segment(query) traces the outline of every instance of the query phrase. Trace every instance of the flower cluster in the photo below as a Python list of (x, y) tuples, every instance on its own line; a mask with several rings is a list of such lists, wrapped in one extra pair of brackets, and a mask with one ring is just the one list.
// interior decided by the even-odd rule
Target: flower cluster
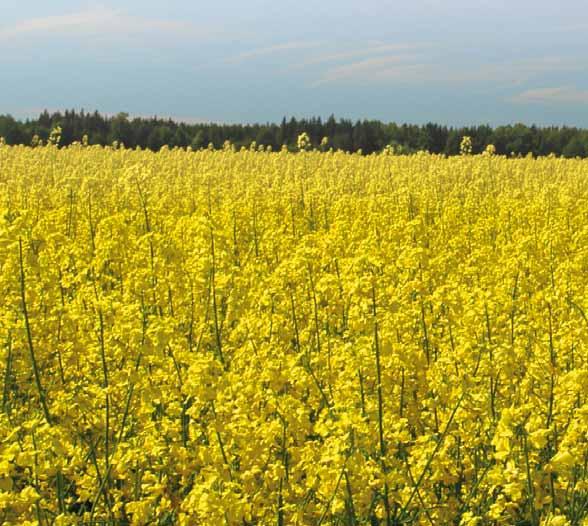
[(468, 136), (464, 136), (461, 141), (460, 146), (460, 151), (461, 155), (471, 155), (473, 150), (472, 139)]
[(547, 158), (510, 159), (496, 155), (363, 155), (310, 151), (302, 155), (253, 149), (135, 151), (124, 148), (89, 146), (86, 142), (66, 147), (0, 147), (0, 397), (0, 524), (308, 525), (339, 524), (586, 525), (588, 503), (588, 161)]
[[(298, 136), (297, 141), (297, 146), (300, 151), (308, 150), (311, 146), (311, 142), (309, 137), (307, 133), (303, 132)], [(322, 141), (320, 146), (326, 146), (326, 142)]]

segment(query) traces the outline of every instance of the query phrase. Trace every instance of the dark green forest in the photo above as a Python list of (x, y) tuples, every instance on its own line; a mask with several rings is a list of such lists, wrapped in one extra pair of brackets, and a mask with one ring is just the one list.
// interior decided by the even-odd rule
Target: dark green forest
[(108, 116), (95, 112), (69, 110), (62, 113), (44, 111), (37, 119), (17, 120), (9, 115), (0, 115), (0, 135), (7, 144), (32, 144), (35, 136), (46, 142), (53, 127), (60, 126), (62, 130), (60, 144), (65, 146), (82, 139), (85, 134), (90, 144), (109, 145), (116, 141), (132, 148), (138, 147), (159, 150), (162, 146), (202, 148), (211, 145), (219, 149), (227, 139), (237, 147), (250, 147), (252, 142), (277, 149), (285, 145), (290, 149), (296, 149), (297, 136), (304, 131), (308, 134), (314, 146), (319, 147), (323, 137), (328, 137), (328, 147), (348, 151), (361, 151), (366, 154), (379, 151), (390, 144), (399, 152), (408, 153), (422, 150), (449, 155), (458, 154), (462, 136), (472, 137), (473, 153), (482, 152), (489, 143), (495, 145), (497, 154), (542, 156), (550, 154), (568, 157), (588, 157), (588, 130), (571, 127), (540, 127), (521, 124), (493, 127), (486, 125), (463, 127), (451, 127), (431, 123), (420, 125), (386, 123), (376, 120), (362, 120), (336, 119), (333, 115), (324, 121), (319, 117), (306, 119), (284, 118), (281, 123), (251, 124), (227, 124), (205, 123), (189, 124), (161, 118), (132, 118), (126, 113)]

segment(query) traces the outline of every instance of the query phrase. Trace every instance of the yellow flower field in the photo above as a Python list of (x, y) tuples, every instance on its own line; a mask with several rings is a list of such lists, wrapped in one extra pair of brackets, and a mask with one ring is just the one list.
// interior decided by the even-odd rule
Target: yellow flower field
[(545, 158), (506, 159), (490, 153), (446, 158), (423, 153), (409, 156), (300, 152), (162, 150), (158, 153), (77, 145), (61, 149), (51, 145), (37, 148), (0, 146), (0, 524), (223, 525), (583, 525), (588, 519), (588, 161)]

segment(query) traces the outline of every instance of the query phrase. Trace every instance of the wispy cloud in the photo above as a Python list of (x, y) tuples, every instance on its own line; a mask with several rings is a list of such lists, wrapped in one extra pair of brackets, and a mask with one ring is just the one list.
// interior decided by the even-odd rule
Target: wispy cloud
[(564, 33), (585, 32), (588, 28), (588, 23), (578, 22), (580, 23), (575, 23), (564, 25), (560, 25), (546, 30), (551, 32)]
[(77, 36), (92, 36), (97, 35), (104, 36), (159, 32), (198, 35), (197, 29), (192, 23), (170, 20), (152, 19), (131, 15), (123, 11), (106, 7), (99, 7), (88, 10), (72, 13), (36, 18), (25, 20), (11, 26), (0, 26), (0, 40), (41, 37), (58, 35)]
[(366, 59), (343, 65), (329, 68), (313, 86), (319, 86), (323, 84), (340, 81), (356, 81), (358, 80), (371, 82), (397, 78), (409, 78), (414, 79), (427, 74), (428, 65), (409, 62), (415, 56), (395, 55), (386, 56)]
[(317, 48), (322, 45), (320, 42), (312, 41), (293, 41), (251, 50), (240, 53), (237, 55), (228, 59), (227, 62), (234, 63), (284, 52)]
[(428, 44), (418, 43), (399, 43), (397, 44), (383, 44), (366, 46), (350, 50), (337, 52), (325, 53), (310, 57), (303, 61), (288, 67), (289, 71), (317, 65), (345, 61), (360, 58), (375, 58), (380, 55), (390, 53), (416, 50), (428, 47)]
[(543, 75), (558, 73), (569, 73), (587, 71), (588, 65), (582, 61), (559, 57), (540, 57), (507, 62), (472, 65), (465, 64), (465, 68), (460, 64), (453, 67), (445, 67), (446, 75), (439, 75), (440, 81), (451, 82), (487, 82), (506, 86), (521, 85)]
[(535, 103), (544, 104), (588, 104), (588, 90), (581, 90), (571, 86), (562, 86), (560, 87), (555, 87), (539, 88), (527, 90), (509, 99), (511, 102), (523, 104)]
[(452, 60), (451, 57), (429, 56), (410, 54), (395, 54), (381, 57), (370, 58), (327, 68), (312, 86), (318, 86), (331, 82), (379, 83), (391, 81), (399, 81), (404, 83), (433, 82), (442, 84), (491, 83), (496, 87), (502, 85), (506, 86), (521, 85), (535, 78), (548, 73), (577, 72), (588, 70), (588, 65), (575, 61), (554, 57), (546, 57), (521, 61), (514, 61), (501, 63), (475, 64), (464, 63), (458, 60)]
[(117, 13), (112, 10), (99, 9), (90, 11), (61, 15), (55, 15), (39, 18), (35, 18), (23, 21), (11, 26), (0, 28), (0, 38), (9, 38), (51, 33), (83, 27), (88, 28), (97, 29), (105, 25), (109, 22), (116, 18)]

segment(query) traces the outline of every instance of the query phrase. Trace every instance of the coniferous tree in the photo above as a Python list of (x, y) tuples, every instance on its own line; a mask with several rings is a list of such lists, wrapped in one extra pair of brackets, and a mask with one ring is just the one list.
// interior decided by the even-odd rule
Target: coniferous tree
[(159, 118), (130, 118), (127, 113), (119, 113), (113, 116), (104, 116), (96, 112), (69, 110), (51, 113), (45, 110), (35, 119), (19, 121), (8, 115), (0, 116), (0, 134), (8, 144), (30, 144), (35, 134), (45, 143), (52, 129), (59, 125), (62, 130), (60, 145), (65, 146), (87, 135), (91, 144), (109, 145), (116, 141), (130, 147), (138, 146), (158, 150), (164, 145), (197, 148), (207, 147), (211, 143), (218, 149), (228, 140), (237, 147), (248, 147), (253, 141), (277, 149), (284, 145), (295, 151), (298, 136), (305, 131), (309, 135), (312, 147), (318, 148), (323, 138), (327, 136), (330, 147), (347, 151), (361, 150), (364, 154), (380, 151), (387, 145), (392, 145), (397, 152), (411, 153), (420, 150), (449, 155), (458, 154), (462, 136), (469, 136), (472, 140), (473, 153), (480, 153), (490, 144), (494, 145), (498, 154), (509, 155), (547, 155), (551, 153), (558, 155), (588, 157), (588, 132), (574, 127), (540, 127), (517, 124), (492, 128), (487, 125), (454, 128), (430, 122), (423, 126), (382, 122), (375, 120), (361, 120), (337, 119), (332, 115), (324, 122), (319, 116), (308, 119), (283, 118), (279, 124), (221, 124), (209, 123), (187, 124)]

